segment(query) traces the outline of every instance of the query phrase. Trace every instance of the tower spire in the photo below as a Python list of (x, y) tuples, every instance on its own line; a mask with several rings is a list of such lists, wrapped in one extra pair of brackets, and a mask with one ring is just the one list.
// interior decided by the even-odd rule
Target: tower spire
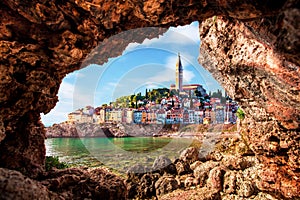
[(178, 59), (176, 65), (176, 89), (179, 90), (180, 93), (182, 91), (183, 73), (183, 69), (180, 56), (180, 52), (178, 52)]

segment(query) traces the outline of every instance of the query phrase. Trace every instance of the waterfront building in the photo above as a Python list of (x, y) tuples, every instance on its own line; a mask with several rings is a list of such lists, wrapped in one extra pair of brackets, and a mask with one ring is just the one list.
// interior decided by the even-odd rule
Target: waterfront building
[(91, 123), (95, 122), (93, 120), (93, 115), (84, 114), (81, 110), (78, 110), (68, 114), (68, 118), (67, 122), (71, 124), (74, 123)]
[(135, 110), (133, 113), (133, 122), (136, 124), (141, 124), (142, 122), (142, 113), (144, 113), (140, 110)]
[(194, 110), (194, 120), (195, 124), (199, 124), (202, 123), (202, 119), (201, 119), (203, 115), (203, 111), (200, 111), (199, 109), (195, 109), (197, 110)]
[(126, 123), (129, 124), (133, 123), (133, 112), (135, 112), (131, 109), (129, 110), (127, 110), (126, 115)]
[(101, 124), (107, 122), (105, 120), (106, 112), (105, 114), (105, 109), (100, 109), (98, 112), (99, 114), (97, 118), (98, 118), (98, 123), (100, 123)]
[(81, 118), (79, 122), (80, 123), (93, 123), (94, 122), (93, 119), (93, 115), (83, 114), (82, 113)]
[(152, 124), (156, 123), (156, 119), (157, 121), (156, 116), (156, 110), (148, 110), (147, 113), (147, 122), (148, 124)]
[(109, 113), (108, 120), (109, 122), (118, 123), (122, 121), (122, 110), (120, 109), (112, 109), (112, 111), (111, 109)]
[(133, 111), (134, 113), (133, 109), (123, 109), (122, 112), (122, 123), (130, 124), (133, 123)]
[(183, 120), (182, 118), (183, 124), (188, 124), (189, 122), (189, 113), (187, 109), (184, 109), (183, 114), (182, 112), (182, 116)]
[(225, 119), (225, 113), (224, 109), (225, 111), (224, 107), (219, 105), (220, 106), (216, 106), (215, 111), (215, 123), (218, 124), (223, 124)]
[(72, 124), (73, 123), (78, 122), (81, 118), (81, 112), (77, 110), (78, 111), (75, 111), (71, 113), (68, 114), (68, 118), (67, 122)]
[(181, 109), (170, 109), (172, 110), (168, 110), (166, 113), (166, 124), (179, 124), (183, 123), (182, 112), (184, 111)]
[(167, 110), (169, 111), (166, 111), (166, 121), (165, 119), (166, 124), (173, 124), (173, 118), (171, 116), (171, 110)]
[(195, 113), (194, 110), (188, 110), (189, 116), (189, 122), (190, 124), (194, 124), (195, 122), (195, 116), (194, 118)]
[(159, 109), (158, 111), (157, 109), (156, 116), (156, 120), (157, 124), (165, 124), (166, 122), (166, 111), (163, 109)]
[(95, 109), (91, 106), (85, 106), (82, 110), (83, 114), (89, 115), (93, 115), (95, 111)]
[(142, 112), (141, 121), (142, 124), (146, 124), (147, 120), (147, 115), (146, 111), (143, 110)]
[(213, 124), (217, 124), (216, 121), (216, 112), (214, 111), (210, 111), (210, 115), (209, 116), (211, 119), (211, 123)]
[(112, 108), (111, 107), (107, 107), (103, 109), (105, 109), (105, 122), (110, 122), (111, 118), (111, 114)]

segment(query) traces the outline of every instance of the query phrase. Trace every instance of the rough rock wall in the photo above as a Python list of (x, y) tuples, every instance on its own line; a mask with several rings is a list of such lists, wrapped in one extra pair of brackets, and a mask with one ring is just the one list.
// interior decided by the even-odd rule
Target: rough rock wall
[(39, 180), (35, 180), (31, 179), (17, 171), (0, 168), (0, 199), (5, 200), (10, 199), (29, 200), (39, 199), (48, 200), (58, 199), (63, 200), (70, 199), (74, 200), (85, 199), (105, 199), (109, 200), (120, 199), (127, 199), (127, 191), (123, 179), (113, 174), (106, 169), (98, 168), (91, 169), (89, 170), (70, 168), (62, 170), (53, 169), (45, 173), (39, 177)]
[(239, 102), (246, 114), (246, 118), (243, 123), (242, 135), (255, 153), (265, 165), (265, 173), (262, 180), (262, 184), (267, 191), (271, 190), (276, 193), (282, 193), (287, 197), (299, 196), (300, 158), (300, 134), (300, 80), (299, 57), (300, 44), (299, 39), (299, 22), (288, 23), (289, 19), (295, 19), (300, 16), (300, 10), (292, 8), (275, 18), (264, 18), (245, 23), (232, 19), (221, 17), (210, 18), (202, 22), (200, 30), (201, 43), (200, 56), (199, 60), (226, 89), (230, 96)]
[[(218, 73), (216, 77), (235, 77), (234, 84), (218, 79), (228, 90), (231, 95), (241, 102), (246, 111), (250, 125), (248, 136), (250, 142), (257, 154), (267, 156), (271, 151), (273, 155), (280, 155), (283, 150), (270, 150), (269, 143), (279, 146), (286, 152), (288, 160), (283, 164), (295, 169), (299, 169), (299, 146), (289, 144), (294, 143), (299, 144), (299, 108), (299, 47), (299, 9), (299, 1), (277, 1), (217, 0), (213, 1), (183, 0), (174, 1), (166, 0), (125, 0), (93, 0), (89, 1), (77, 0), (58, 1), (40, 0), (2, 0), (0, 4), (0, 70), (0, 167), (19, 170), (35, 178), (42, 170), (45, 154), (44, 140), (45, 134), (43, 127), (39, 120), (39, 113), (48, 113), (55, 105), (58, 100), (56, 95), (63, 77), (68, 73), (79, 69), (84, 59), (100, 42), (122, 31), (140, 27), (158, 26), (167, 27), (186, 24), (196, 20), (201, 21), (215, 15), (225, 16), (230, 21), (216, 19), (215, 24), (224, 23), (229, 27), (241, 28), (240, 32), (236, 31), (222, 37), (222, 28), (215, 38), (208, 39), (207, 32), (216, 30), (215, 26), (203, 23), (202, 34), (202, 52), (206, 52), (205, 56), (215, 64), (211, 70), (213, 74)], [(129, 42), (140, 42), (147, 38), (153, 38), (164, 31), (140, 33), (141, 37), (106, 40), (107, 48), (100, 52), (101, 57), (97, 57), (97, 63), (104, 63), (111, 55), (116, 56), (120, 54)], [(241, 49), (235, 48), (230, 44), (243, 45), (235, 42), (237, 38), (246, 37), (248, 33), (249, 37)], [(261, 22), (267, 16), (276, 16), (269, 21)], [(224, 42), (220, 46), (214, 45), (216, 41)], [(221, 47), (213, 52), (210, 47)], [(230, 56), (228, 51), (237, 51)], [(86, 64), (95, 62), (87, 59)], [(264, 127), (261, 132), (257, 127)], [(251, 49), (255, 46), (260, 50)], [(203, 63), (209, 69), (210, 65)], [(273, 156), (277, 162), (278, 156)], [(110, 54), (113, 46), (114, 53)], [(259, 58), (263, 60), (258, 63)], [(250, 22), (241, 22), (246, 20)]]

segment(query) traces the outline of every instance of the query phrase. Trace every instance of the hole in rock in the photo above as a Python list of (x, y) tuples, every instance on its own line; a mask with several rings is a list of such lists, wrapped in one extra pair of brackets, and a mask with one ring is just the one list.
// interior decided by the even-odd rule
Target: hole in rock
[[(113, 51), (120, 45), (116, 41), (124, 41), (124, 35), (134, 37), (135, 32), (125, 32), (115, 36), (108, 51), (106, 46), (101, 44), (88, 56), (89, 65), (66, 76), (61, 85), (58, 93), (59, 101), (54, 109), (48, 115), (42, 115), (42, 121), (48, 127), (46, 144), (47, 156), (59, 156), (61, 160), (77, 166), (98, 166), (103, 165), (123, 173), (135, 164), (142, 164), (146, 169), (150, 169), (157, 157), (163, 155), (174, 161), (184, 149), (190, 146), (200, 146), (200, 142), (189, 137), (196, 133), (202, 133), (206, 130), (203, 124), (209, 124), (210, 131), (220, 132), (231, 123), (233, 131), (235, 126), (237, 105), (233, 100), (227, 98), (224, 90), (211, 75), (198, 63), (200, 41), (199, 36), (198, 21), (189, 25), (168, 29), (165, 33), (155, 39), (146, 39), (139, 43), (129, 43), (120, 56), (116, 57)], [(101, 65), (96, 64), (103, 54), (97, 56), (97, 52), (113, 52), (106, 63)], [(205, 154), (214, 149), (215, 140), (205, 142)], [(144, 28), (137, 31), (147, 33), (153, 29)], [(174, 137), (152, 137), (161, 135)], [(165, 159), (163, 163), (169, 163)]]
[(13, 76), (16, 80), (18, 83), (24, 84), (26, 81), (26, 73), (22, 72), (15, 72), (13, 75)]
[(274, 136), (270, 136), (268, 140), (271, 142), (274, 142), (279, 143), (280, 141), (280, 139), (278, 137)]

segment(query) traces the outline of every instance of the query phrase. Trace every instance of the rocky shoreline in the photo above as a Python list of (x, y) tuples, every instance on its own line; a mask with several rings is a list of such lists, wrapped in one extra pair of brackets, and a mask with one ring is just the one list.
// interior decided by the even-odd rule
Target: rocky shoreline
[(125, 133), (119, 126), (115, 125), (108, 125), (102, 126), (98, 124), (90, 123), (79, 123), (71, 124), (65, 122), (58, 124), (54, 124), (54, 125), (50, 127), (46, 127), (46, 137), (49, 138), (73, 138), (104, 137), (124, 137), (129, 136), (125, 134)]
[(47, 138), (77, 138), (100, 137), (136, 137), (141, 136), (152, 137), (166, 135), (170, 133), (174, 133), (177, 128), (173, 129), (172, 126), (167, 126), (154, 124), (150, 125), (127, 124), (119, 123), (116, 124), (112, 123), (99, 124), (89, 123), (76, 123), (72, 124), (64, 122), (59, 124), (55, 124), (50, 127), (46, 127), (46, 134)]
[[(91, 199), (159, 199), (163, 200), (176, 199), (184, 200), (193, 199), (207, 200), (212, 199), (223, 199), (227, 200), (236, 199), (272, 200), (285, 199), (278, 193), (269, 193), (264, 184), (271, 184), (261, 181), (263, 176), (271, 178), (269, 172), (264, 169), (263, 166), (248, 146), (238, 134), (225, 134), (217, 135), (209, 133), (204, 134), (201, 147), (190, 147), (183, 151), (178, 159), (173, 162), (163, 154), (154, 160), (152, 167), (146, 167), (142, 165), (135, 165), (129, 168), (124, 177), (118, 176), (103, 168), (72, 168), (61, 170), (53, 169), (40, 175), (35, 181), (16, 171), (1, 169), (0, 170), (0, 188), (4, 188), (0, 194), (0, 199), (9, 197), (19, 199), (26, 197), (33, 199), (37, 199), (43, 196), (46, 199), (80, 199), (84, 198)], [(20, 180), (26, 180), (26, 184), (21, 184)], [(207, 144), (213, 146), (212, 150)], [(1, 181), (6, 179), (8, 182)]]
[(226, 125), (222, 124), (212, 125), (197, 124), (185, 125), (176, 124), (172, 125), (150, 124), (146, 125), (132, 124), (116, 123), (118, 124), (108, 123), (104, 124), (84, 123), (76, 123), (72, 124), (63, 122), (46, 128), (46, 138), (72, 138), (113, 137), (161, 137), (165, 136), (170, 137), (187, 137), (200, 136), (207, 132), (236, 132), (236, 125)]

